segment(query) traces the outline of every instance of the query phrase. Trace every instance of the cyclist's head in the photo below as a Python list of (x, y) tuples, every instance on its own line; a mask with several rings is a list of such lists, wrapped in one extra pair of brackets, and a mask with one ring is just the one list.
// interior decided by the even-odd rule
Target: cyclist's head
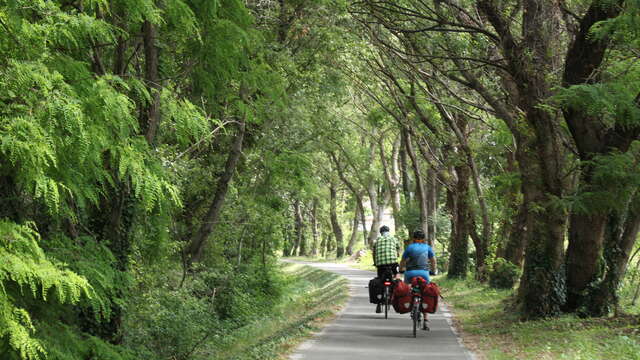
[(388, 226), (384, 225), (379, 229), (379, 230), (381, 234), (388, 233), (390, 231)]
[(424, 233), (422, 230), (415, 230), (412, 235), (413, 241), (424, 242), (425, 238), (425, 234)]

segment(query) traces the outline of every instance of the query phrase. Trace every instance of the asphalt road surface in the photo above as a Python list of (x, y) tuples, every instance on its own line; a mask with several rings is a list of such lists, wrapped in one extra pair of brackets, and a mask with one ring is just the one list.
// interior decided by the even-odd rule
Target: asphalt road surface
[(329, 324), (320, 332), (304, 343), (289, 357), (293, 360), (307, 360), (362, 359), (371, 360), (380, 359), (389, 360), (420, 359), (473, 360), (474, 356), (462, 346), (450, 324), (450, 313), (440, 304), (437, 314), (429, 314), (429, 331), (418, 330), (417, 338), (413, 338), (412, 323), (408, 314), (399, 314), (390, 309), (389, 318), (385, 319), (383, 314), (375, 314), (375, 305), (369, 303), (367, 284), (375, 276), (373, 272), (354, 269), (342, 264), (303, 262), (309, 265), (340, 274), (349, 280), (350, 298), (346, 307), (333, 322)]

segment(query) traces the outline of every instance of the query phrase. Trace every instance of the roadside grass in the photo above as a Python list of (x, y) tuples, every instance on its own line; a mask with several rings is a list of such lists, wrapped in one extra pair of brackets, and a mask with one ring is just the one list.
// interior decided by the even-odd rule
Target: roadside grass
[(373, 263), (373, 258), (372, 253), (371, 251), (367, 251), (361, 258), (356, 261), (351, 261), (353, 262), (349, 265), (353, 267), (361, 270), (376, 271), (376, 268)]
[(573, 359), (577, 360), (616, 359), (640, 360), (640, 315), (623, 315), (613, 318), (582, 319), (572, 315), (565, 315), (558, 318), (521, 322), (510, 308), (514, 290), (496, 290), (471, 280), (452, 280), (442, 276), (433, 278), (440, 286), (447, 304), (455, 315), (454, 321), (457, 327), (463, 334), (463, 340), (467, 346), (483, 358), (500, 360), (507, 359)]
[(351, 267), (362, 270), (373, 271), (377, 271), (373, 263), (373, 258), (371, 252), (367, 251), (360, 259), (356, 260), (349, 256), (345, 256), (339, 259), (334, 256), (330, 256), (325, 258), (310, 256), (303, 256), (287, 257), (287, 259), (301, 261), (324, 263), (328, 262), (333, 263), (338, 263), (347, 264)]
[(260, 318), (226, 337), (217, 350), (214, 359), (282, 359), (287, 354), (294, 350), (296, 345), (321, 328), (322, 324), (333, 317), (338, 310), (344, 305), (348, 296), (347, 280), (335, 274), (308, 266), (295, 264), (283, 264), (283, 270), (289, 280), (286, 292), (287, 300), (270, 313), (266, 313)]

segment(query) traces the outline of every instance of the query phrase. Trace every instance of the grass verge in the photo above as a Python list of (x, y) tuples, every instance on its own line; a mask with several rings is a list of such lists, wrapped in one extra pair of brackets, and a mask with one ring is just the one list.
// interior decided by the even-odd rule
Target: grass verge
[(451, 280), (444, 277), (437, 277), (433, 280), (438, 283), (442, 289), (446, 301), (455, 316), (454, 321), (462, 333), (465, 344), (482, 358), (491, 359), (572, 359), (578, 360), (603, 359), (621, 359), (640, 360), (640, 317), (629, 315), (610, 318), (583, 319), (570, 315), (565, 315), (558, 318), (521, 322), (513, 312), (508, 310), (508, 304), (513, 294), (513, 290), (495, 290), (471, 280)]
[(319, 330), (324, 322), (334, 317), (335, 313), (344, 305), (348, 296), (348, 288), (346, 279), (338, 275), (308, 266), (295, 264), (283, 264), (283, 270), (288, 278), (287, 295), (285, 303), (281, 304), (271, 313), (265, 313), (264, 317), (236, 331), (225, 339), (221, 349), (217, 351), (216, 358), (233, 360), (256, 359), (282, 359), (287, 354), (294, 350), (296, 346), (314, 332)]
[(371, 251), (366, 251), (363, 256), (356, 260), (352, 257), (346, 255), (341, 258), (336, 258), (334, 254), (327, 257), (311, 256), (303, 256), (287, 257), (287, 259), (294, 260), (311, 262), (324, 263), (337, 263), (346, 264), (354, 268), (362, 270), (372, 271), (376, 271), (376, 268), (373, 264), (373, 259)]

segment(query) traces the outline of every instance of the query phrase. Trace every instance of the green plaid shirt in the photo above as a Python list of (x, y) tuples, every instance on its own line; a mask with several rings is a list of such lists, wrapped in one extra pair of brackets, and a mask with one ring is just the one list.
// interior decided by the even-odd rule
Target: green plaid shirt
[(375, 266), (397, 263), (398, 262), (399, 252), (400, 247), (398, 243), (394, 236), (388, 235), (378, 237), (378, 238), (374, 244), (374, 249), (373, 253)]

